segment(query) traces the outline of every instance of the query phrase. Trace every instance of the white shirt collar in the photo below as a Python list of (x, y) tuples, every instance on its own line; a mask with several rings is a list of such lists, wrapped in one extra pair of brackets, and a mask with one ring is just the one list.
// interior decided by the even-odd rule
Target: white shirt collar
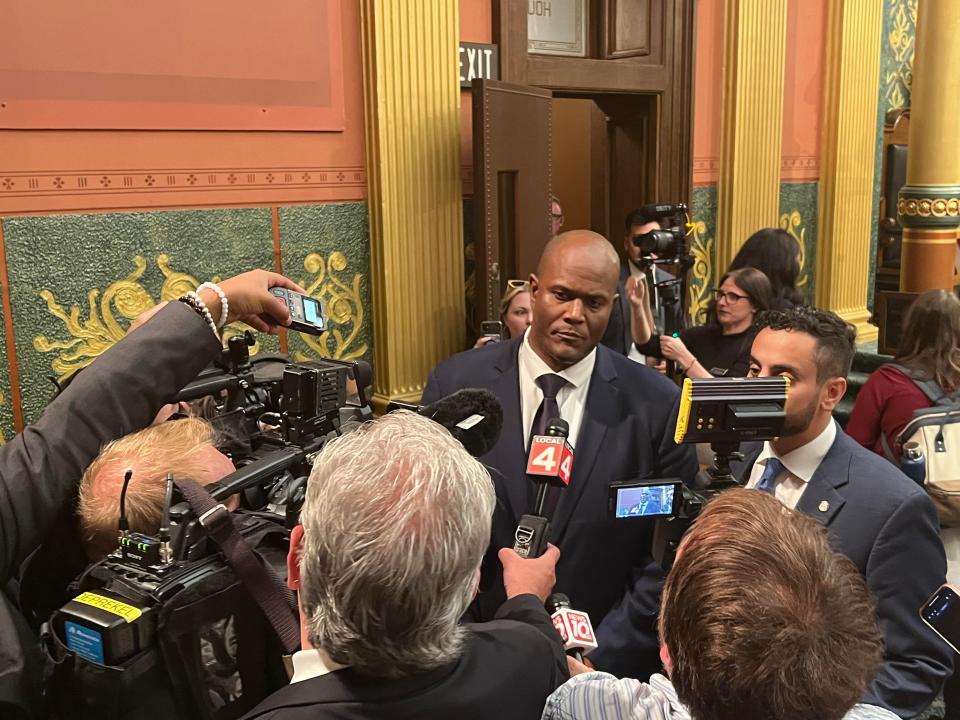
[(305, 649), (294, 653), (292, 660), (294, 671), (290, 682), (291, 684), (322, 676), (334, 671), (348, 667), (332, 660), (323, 649), (316, 648)]
[(595, 365), (597, 351), (595, 346), (583, 359), (559, 372), (554, 372), (532, 347), (529, 340), (530, 328), (525, 331), (519, 354), (520, 371), (534, 381), (539, 377), (545, 374), (556, 374), (562, 377), (575, 388), (579, 388), (589, 382)]
[(771, 457), (778, 457), (788, 472), (805, 483), (809, 483), (825, 456), (829, 451), (835, 440), (837, 431), (835, 422), (831, 419), (822, 432), (813, 440), (781, 457), (774, 452), (769, 441), (765, 442), (763, 449), (758, 457), (757, 463), (762, 463), (765, 467), (767, 459)]

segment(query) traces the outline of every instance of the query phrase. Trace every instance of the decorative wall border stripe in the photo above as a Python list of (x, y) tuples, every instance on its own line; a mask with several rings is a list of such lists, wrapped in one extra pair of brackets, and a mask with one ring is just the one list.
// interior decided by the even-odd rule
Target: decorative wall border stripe
[(330, 187), (366, 187), (367, 176), (365, 167), (359, 166), (338, 167), (220, 168), (183, 169), (183, 168), (68, 171), (34, 172), (0, 172), (0, 198), (115, 194), (226, 190), (233, 189), (307, 188)]

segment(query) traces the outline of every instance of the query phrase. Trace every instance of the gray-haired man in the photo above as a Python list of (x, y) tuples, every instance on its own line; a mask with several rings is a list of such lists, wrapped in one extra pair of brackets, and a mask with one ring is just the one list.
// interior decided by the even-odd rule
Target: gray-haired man
[(569, 676), (562, 644), (542, 604), (553, 586), (558, 550), (552, 547), (541, 559), (524, 560), (508, 549), (501, 550), (507, 599), (493, 622), (461, 626), (458, 621), (475, 594), (481, 560), (488, 545), (495, 497), (489, 473), (441, 426), (416, 414), (400, 412), (388, 415), (328, 444), (314, 465), (300, 522), (291, 539), (288, 584), (299, 593), (303, 650), (295, 654), (292, 683), (265, 700), (248, 718), (443, 718), (539, 717), (547, 696)]

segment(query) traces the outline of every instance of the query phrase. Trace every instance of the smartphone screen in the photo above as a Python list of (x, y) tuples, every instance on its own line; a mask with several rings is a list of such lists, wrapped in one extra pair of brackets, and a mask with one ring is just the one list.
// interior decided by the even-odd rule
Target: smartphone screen
[(950, 585), (944, 584), (937, 590), (920, 610), (921, 619), (930, 627), (957, 652), (960, 645), (960, 590)]
[(679, 483), (675, 482), (652, 484), (636, 484), (613, 487), (614, 513), (614, 518), (652, 518), (671, 517), (674, 513), (675, 502)]
[(319, 303), (311, 298), (305, 297), (303, 299), (304, 315), (306, 322), (316, 325), (319, 324), (320, 319), (319, 310)]

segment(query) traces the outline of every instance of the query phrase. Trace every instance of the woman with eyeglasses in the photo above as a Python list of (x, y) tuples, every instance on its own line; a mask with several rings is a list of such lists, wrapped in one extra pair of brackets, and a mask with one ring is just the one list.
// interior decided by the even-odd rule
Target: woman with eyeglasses
[[(531, 308), (529, 286), (528, 282), (524, 280), (508, 280), (507, 289), (501, 298), (500, 307), (500, 320), (503, 325), (503, 339), (521, 336), (531, 324)], [(497, 337), (483, 336), (476, 341), (474, 347), (480, 347), (497, 341)]]
[(772, 301), (771, 283), (764, 273), (751, 266), (727, 272), (721, 279), (719, 289), (715, 291), (715, 300), (707, 307), (707, 324), (682, 330), (678, 337), (654, 335), (649, 327), (639, 327), (634, 329), (634, 340), (642, 353), (675, 361), (679, 369), (689, 378), (730, 377), (743, 377), (747, 374), (751, 347), (755, 335), (754, 318), (757, 312), (769, 309)]

